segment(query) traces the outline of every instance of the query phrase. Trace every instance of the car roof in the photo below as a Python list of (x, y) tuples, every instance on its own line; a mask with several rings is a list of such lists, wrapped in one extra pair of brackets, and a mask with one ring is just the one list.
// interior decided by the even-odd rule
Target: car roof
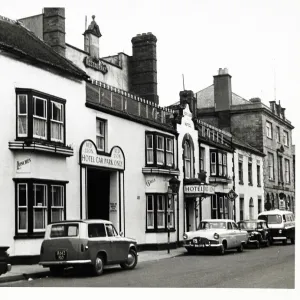
[(293, 212), (292, 211), (288, 211), (284, 210), (275, 209), (273, 210), (265, 211), (260, 213), (258, 216), (268, 215), (279, 214), (281, 215), (286, 214), (293, 214)]
[(234, 220), (228, 219), (205, 219), (200, 222), (236, 222)]
[(78, 222), (91, 224), (89, 223), (103, 223), (112, 224), (112, 222), (107, 220), (101, 219), (75, 219), (73, 220), (64, 220), (51, 223), (52, 225), (54, 224), (71, 223)]
[(255, 219), (253, 220), (241, 220), (238, 222), (265, 222), (266, 224), (266, 220), (259, 219)]

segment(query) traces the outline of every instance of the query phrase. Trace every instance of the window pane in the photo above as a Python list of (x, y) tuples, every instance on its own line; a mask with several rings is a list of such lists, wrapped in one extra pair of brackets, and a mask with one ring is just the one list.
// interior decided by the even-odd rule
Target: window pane
[(52, 208), (51, 221), (51, 222), (55, 222), (62, 221), (63, 219), (63, 209), (59, 208)]
[(58, 121), (62, 122), (63, 121), (62, 104), (54, 102), (52, 102), (52, 119)]
[(147, 148), (153, 148), (153, 136), (151, 135), (147, 135), (146, 138), (147, 144)]
[(104, 150), (104, 138), (99, 136), (97, 136), (96, 139), (97, 148), (101, 150)]
[(18, 95), (19, 107), (19, 114), (27, 114), (27, 96), (25, 95)]
[(147, 212), (147, 227), (154, 227), (154, 213), (152, 212)]
[(19, 184), (18, 187), (19, 192), (18, 193), (18, 206), (27, 206), (27, 185), (25, 184)]
[(18, 225), (19, 229), (20, 230), (26, 230), (27, 218), (27, 212), (26, 208), (19, 208), (19, 218), (18, 222), (19, 226)]
[(163, 212), (158, 212), (157, 215), (157, 227), (164, 227), (164, 219), (165, 213)]
[(35, 197), (34, 205), (37, 206), (46, 206), (46, 186), (44, 185), (34, 185)]
[(45, 227), (45, 210), (43, 209), (34, 209), (34, 229), (44, 229)]
[(91, 238), (102, 237), (106, 237), (106, 234), (104, 224), (89, 224), (88, 227), (88, 236)]
[(148, 200), (147, 203), (147, 210), (148, 210), (152, 211), (153, 209), (153, 198), (152, 197), (148, 197), (147, 200)]
[(63, 186), (52, 186), (52, 206), (63, 206)]
[(34, 98), (34, 114), (37, 116), (41, 117), (46, 118), (46, 101), (42, 99), (38, 98)]
[(47, 126), (47, 121), (42, 119), (33, 118), (33, 133), (34, 137), (45, 138), (47, 137), (47, 130), (46, 132)]

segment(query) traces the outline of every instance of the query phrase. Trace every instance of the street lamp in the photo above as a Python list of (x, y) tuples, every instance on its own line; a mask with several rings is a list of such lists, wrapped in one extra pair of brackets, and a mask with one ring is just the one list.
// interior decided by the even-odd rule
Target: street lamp
[[(173, 199), (173, 195), (178, 193), (180, 185), (180, 181), (174, 176), (169, 180), (169, 184), (167, 193), (168, 199), (167, 221), (168, 239), (168, 255), (170, 252), (170, 207)], [(179, 209), (179, 207), (178, 202), (177, 204), (177, 213)], [(178, 219), (178, 212), (177, 214), (177, 221)], [(179, 230), (179, 228), (176, 229)]]

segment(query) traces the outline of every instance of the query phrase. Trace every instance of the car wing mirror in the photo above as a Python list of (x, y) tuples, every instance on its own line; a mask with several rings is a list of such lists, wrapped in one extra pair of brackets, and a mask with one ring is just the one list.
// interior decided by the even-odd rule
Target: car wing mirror
[(119, 234), (122, 238), (124, 234), (121, 230)]

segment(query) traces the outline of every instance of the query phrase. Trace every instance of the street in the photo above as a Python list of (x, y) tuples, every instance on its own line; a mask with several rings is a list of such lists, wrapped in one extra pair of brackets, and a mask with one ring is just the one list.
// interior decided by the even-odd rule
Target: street
[(189, 255), (184, 252), (180, 256), (168, 259), (139, 263), (135, 269), (131, 271), (124, 271), (119, 266), (115, 266), (107, 268), (102, 276), (98, 277), (92, 277), (70, 271), (66, 273), (63, 277), (51, 277), (19, 282), (3, 284), (0, 286), (23, 287), (168, 287), (223, 288), (264, 288), (291, 289), (295, 288), (295, 246), (289, 244), (285, 246), (277, 244), (268, 248), (254, 249), (245, 249), (243, 253), (237, 253), (235, 250), (229, 251), (223, 256), (216, 254), (207, 254)]

